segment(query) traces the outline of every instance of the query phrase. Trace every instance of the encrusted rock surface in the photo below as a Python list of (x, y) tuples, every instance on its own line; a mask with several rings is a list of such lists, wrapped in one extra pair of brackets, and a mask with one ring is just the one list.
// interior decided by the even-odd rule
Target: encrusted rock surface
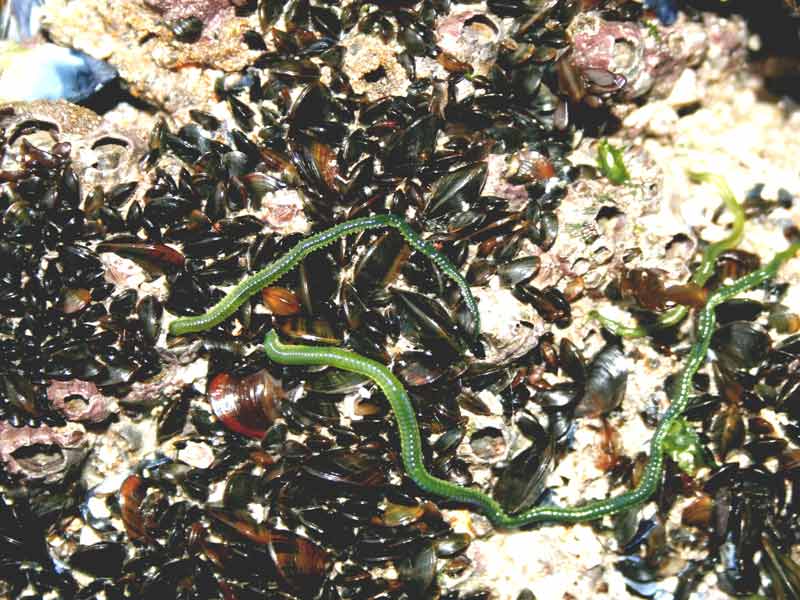
[[(215, 79), (226, 72), (235, 72), (247, 66), (257, 54), (249, 49), (242, 40), (243, 32), (258, 25), (255, 17), (237, 17), (233, 6), (226, 0), (195, 0), (179, 3), (156, 0), (146, 3), (140, 0), (91, 0), (76, 2), (48, 0), (44, 28), (55, 41), (79, 49), (96, 58), (108, 61), (118, 69), (122, 78), (129, 82), (132, 93), (172, 114), (190, 107), (201, 107), (212, 98)], [(190, 15), (200, 18), (204, 25), (200, 39), (194, 43), (185, 43), (177, 40), (169, 25)]]

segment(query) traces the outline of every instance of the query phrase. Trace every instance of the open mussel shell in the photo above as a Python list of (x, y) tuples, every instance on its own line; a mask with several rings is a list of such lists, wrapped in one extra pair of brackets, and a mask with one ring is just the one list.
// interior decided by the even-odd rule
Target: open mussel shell
[(533, 506), (543, 492), (546, 479), (554, 466), (555, 437), (538, 425), (535, 439), (531, 445), (514, 456), (501, 472), (493, 489), (493, 495), (509, 513), (517, 513)]
[(30, 480), (42, 480), (46, 482), (55, 482), (63, 480), (80, 464), (86, 453), (86, 449), (68, 448), (63, 448), (55, 444), (42, 443), (23, 446), (12, 452), (16, 471)]
[(241, 377), (225, 372), (213, 376), (208, 382), (208, 396), (212, 411), (217, 418), (230, 430), (255, 439), (263, 437), (269, 427), (280, 415), (280, 407), (285, 395), (281, 382), (272, 377), (267, 371), (263, 369), (249, 375)]
[(313, 598), (319, 593), (332, 562), (327, 552), (309, 539), (286, 530), (272, 528), (252, 521), (248, 518), (240, 517), (231, 512), (215, 510), (209, 513), (211, 517), (229, 527), (239, 535), (261, 546), (266, 546), (273, 567), (284, 587), (303, 598)]
[(471, 434), (469, 443), (474, 454), (481, 459), (488, 462), (493, 462), (503, 457), (507, 450), (507, 444), (502, 432), (495, 427), (485, 427), (476, 431)]
[(321, 548), (309, 540), (288, 531), (274, 530), (271, 535), (268, 545), (270, 555), (280, 578), (290, 589), (304, 598), (312, 598), (317, 595), (322, 585), (330, 563), (327, 553)]

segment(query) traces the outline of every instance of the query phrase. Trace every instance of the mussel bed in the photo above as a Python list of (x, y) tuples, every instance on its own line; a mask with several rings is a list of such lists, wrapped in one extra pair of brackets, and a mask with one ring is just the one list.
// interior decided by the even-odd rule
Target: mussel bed
[[(760, 256), (737, 249), (721, 254), (706, 290), (671, 286), (664, 272), (594, 257), (591, 270), (578, 269), (586, 257), (548, 254), (567, 235), (591, 245), (622, 210), (602, 208), (585, 228), (563, 219), (569, 195), (584, 180), (625, 184), (632, 175), (570, 160), (577, 146), (614, 128), (614, 106), (650, 93), (644, 58), (622, 74), (591, 61), (587, 21), (640, 38), (645, 30), (666, 31), (639, 2), (489, 0), (479, 7), (446, 1), (356, 2), (233, 0), (236, 15), (255, 23), (242, 37), (254, 60), (215, 81), (214, 97), (183, 120), (161, 115), (144, 141), (66, 116), (60, 105), (0, 105), (0, 500), (0, 596), (16, 598), (348, 599), (440, 598), (444, 600), (551, 597), (531, 577), (507, 595), (484, 584), (473, 543), (504, 535), (466, 507), (424, 494), (402, 471), (398, 435), (387, 400), (365, 378), (333, 370), (280, 366), (267, 360), (260, 345), (266, 332), (275, 328), (287, 342), (342, 346), (389, 365), (409, 391), (421, 429), (427, 468), (441, 478), (490, 491), (508, 512), (563, 499), (551, 474), (578, 449), (588, 430), (596, 441), (594, 467), (607, 492), (634, 487), (646, 457), (646, 446), (633, 453), (621, 438), (623, 413), (651, 432), (665, 406), (655, 399), (624, 412), (642, 375), (633, 358), (657, 362), (658, 393), (670, 392), (676, 366), (692, 341), (689, 324), (657, 332), (643, 349), (579, 319), (591, 301), (627, 304), (645, 324), (677, 301), (702, 305), (706, 291), (758, 267)], [(708, 363), (695, 380), (694, 395), (655, 498), (646, 505), (591, 525), (611, 555), (585, 598), (608, 592), (608, 579), (619, 576), (634, 597), (688, 599), (704, 585), (734, 596), (799, 597), (800, 423), (800, 318), (785, 303), (790, 286), (776, 279), (745, 298), (721, 305)], [(394, 231), (365, 233), (316, 253), (207, 333), (179, 338), (166, 335), (170, 319), (205, 312), (235, 283), (280, 256), (308, 233), (380, 211), (400, 215), (463, 271), (487, 312), (501, 313), (475, 343), (471, 318), (457, 289)], [(234, 8), (197, 0), (197, 14), (169, 21), (176, 44), (197, 43), (214, 14)], [(771, 204), (756, 187), (744, 203), (751, 221), (799, 206), (788, 191)], [(681, 22), (697, 25), (709, 16), (687, 3)], [(360, 74), (358, 62), (373, 51), (378, 65)]]

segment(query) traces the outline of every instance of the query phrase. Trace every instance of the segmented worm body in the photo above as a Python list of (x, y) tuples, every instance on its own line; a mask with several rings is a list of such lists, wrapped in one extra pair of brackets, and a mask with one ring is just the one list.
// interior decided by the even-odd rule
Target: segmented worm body
[[(425, 468), (420, 434), (414, 408), (401, 382), (381, 363), (340, 348), (288, 345), (281, 342), (273, 329), (266, 334), (264, 344), (266, 355), (279, 364), (306, 366), (328, 366), (360, 374), (371, 379), (381, 388), (391, 405), (400, 434), (402, 463), (406, 472), (422, 490), (455, 501), (475, 506), (487, 516), (496, 527), (508, 529), (544, 522), (563, 522), (570, 523), (593, 520), (625, 510), (648, 500), (656, 490), (664, 464), (664, 444), (671, 427), (687, 407), (692, 387), (692, 378), (704, 362), (716, 322), (715, 307), (736, 295), (757, 285), (774, 276), (780, 265), (800, 250), (800, 243), (796, 243), (777, 255), (765, 266), (716, 291), (699, 313), (695, 343), (691, 350), (670, 405), (654, 433), (650, 447), (650, 457), (638, 484), (634, 489), (611, 498), (592, 501), (577, 507), (538, 506), (516, 514), (508, 514), (496, 500), (475, 488), (464, 487), (435, 477)], [(326, 246), (343, 236), (370, 228), (387, 226), (397, 228), (411, 246), (422, 252), (458, 284), (467, 303), (479, 326), (477, 306), (466, 283), (453, 265), (398, 217), (391, 215), (379, 215), (346, 222), (310, 237), (301, 242), (286, 255), (241, 283), (205, 315), (175, 320), (169, 331), (175, 335), (207, 329), (227, 318), (249, 297), (290, 270), (311, 252)]]
[(371, 216), (350, 220), (308, 237), (304, 239), (288, 252), (236, 286), (218, 303), (202, 315), (178, 318), (170, 324), (169, 331), (171, 335), (181, 335), (203, 331), (215, 326), (229, 317), (249, 298), (265, 287), (276, 281), (299, 264), (310, 253), (326, 247), (346, 236), (370, 229), (386, 227), (397, 229), (411, 247), (429, 257), (437, 267), (458, 285), (468, 309), (472, 313), (476, 333), (480, 331), (480, 316), (477, 305), (467, 283), (454, 265), (416, 232), (402, 219), (393, 214)]
[(593, 501), (578, 507), (538, 506), (514, 515), (505, 512), (497, 501), (477, 489), (464, 487), (438, 478), (430, 474), (424, 464), (419, 430), (413, 406), (402, 384), (383, 364), (344, 349), (282, 344), (274, 330), (267, 333), (264, 344), (267, 357), (280, 364), (330, 366), (363, 375), (371, 379), (381, 388), (392, 407), (400, 434), (402, 462), (407, 473), (421, 489), (452, 500), (477, 506), (498, 528), (516, 528), (540, 522), (576, 522), (589, 521), (613, 514), (645, 502), (654, 494), (661, 476), (664, 460), (664, 442), (672, 425), (685, 410), (689, 401), (693, 377), (705, 360), (716, 321), (715, 307), (740, 293), (753, 287), (774, 276), (780, 265), (800, 250), (800, 242), (778, 254), (764, 267), (739, 279), (714, 293), (699, 314), (695, 343), (689, 355), (670, 406), (658, 426), (651, 441), (650, 456), (638, 485), (632, 490), (608, 499)]

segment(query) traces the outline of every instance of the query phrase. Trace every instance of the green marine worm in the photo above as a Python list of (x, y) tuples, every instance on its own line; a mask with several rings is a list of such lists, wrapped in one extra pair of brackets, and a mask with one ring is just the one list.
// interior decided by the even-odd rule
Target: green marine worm
[(245, 301), (265, 287), (278, 280), (295, 267), (309, 254), (330, 245), (340, 238), (369, 229), (388, 227), (397, 229), (411, 247), (430, 258), (434, 264), (456, 283), (461, 291), (465, 303), (473, 318), (475, 337), (480, 332), (480, 316), (477, 304), (467, 283), (453, 264), (411, 228), (407, 222), (395, 215), (383, 214), (350, 220), (310, 236), (302, 240), (288, 252), (236, 286), (219, 302), (203, 315), (175, 319), (169, 326), (169, 334), (177, 336), (204, 331), (220, 323), (232, 315)]
[[(744, 210), (723, 178), (715, 174), (707, 173), (690, 172), (689, 176), (692, 181), (714, 183), (727, 209), (733, 217), (733, 223), (729, 235), (717, 242), (709, 245), (705, 250), (699, 266), (690, 279), (691, 283), (701, 287), (705, 285), (713, 273), (717, 258), (725, 251), (738, 245), (743, 236), (745, 217)], [(613, 334), (628, 339), (634, 339), (643, 337), (656, 330), (667, 328), (678, 324), (688, 315), (689, 309), (684, 306), (676, 306), (663, 313), (655, 323), (647, 326), (627, 326), (619, 322), (603, 316), (598, 311), (591, 311), (588, 316), (599, 321), (601, 325)]]
[[(413, 406), (402, 384), (383, 364), (344, 349), (283, 344), (273, 329), (266, 334), (264, 345), (267, 357), (280, 364), (304, 366), (328, 366), (360, 374), (372, 379), (382, 390), (391, 404), (400, 433), (402, 462), (407, 473), (422, 490), (451, 500), (477, 506), (498, 528), (511, 529), (542, 522), (577, 522), (594, 520), (643, 503), (652, 496), (657, 487), (664, 464), (665, 444), (673, 425), (689, 403), (693, 377), (705, 360), (716, 321), (714, 307), (736, 295), (757, 285), (774, 276), (780, 265), (800, 250), (800, 243), (796, 243), (777, 255), (765, 266), (716, 291), (699, 313), (695, 344), (692, 348), (672, 401), (651, 440), (650, 457), (638, 484), (634, 489), (609, 499), (592, 501), (577, 507), (538, 506), (516, 514), (507, 514), (497, 501), (477, 489), (460, 486), (431, 475), (424, 465), (420, 433)], [(466, 283), (453, 265), (398, 217), (391, 215), (379, 215), (345, 222), (303, 240), (288, 253), (238, 285), (219, 303), (204, 315), (176, 320), (171, 324), (170, 333), (176, 335), (208, 329), (228, 317), (248, 298), (289, 271), (311, 252), (324, 247), (343, 236), (372, 228), (389, 226), (398, 229), (411, 246), (422, 252), (458, 284), (469, 309), (473, 312), (479, 329), (477, 306)]]
[(274, 329), (266, 334), (264, 346), (268, 357), (279, 364), (329, 366), (363, 375), (373, 380), (381, 389), (391, 404), (400, 434), (402, 460), (406, 472), (420, 488), (427, 492), (455, 501), (476, 506), (496, 527), (505, 529), (516, 528), (540, 522), (555, 522), (570, 523), (595, 520), (606, 515), (614, 514), (647, 501), (655, 492), (661, 477), (664, 461), (664, 447), (673, 426), (689, 403), (693, 377), (705, 360), (716, 321), (715, 307), (736, 295), (757, 285), (774, 276), (780, 265), (800, 250), (800, 242), (778, 254), (765, 266), (716, 291), (699, 313), (696, 340), (680, 378), (673, 400), (657, 428), (651, 442), (650, 457), (638, 484), (634, 489), (608, 499), (592, 501), (577, 507), (538, 506), (514, 515), (505, 512), (497, 501), (477, 489), (464, 487), (435, 477), (425, 467), (422, 452), (421, 440), (413, 406), (403, 386), (387, 367), (378, 362), (343, 349), (283, 344)]

